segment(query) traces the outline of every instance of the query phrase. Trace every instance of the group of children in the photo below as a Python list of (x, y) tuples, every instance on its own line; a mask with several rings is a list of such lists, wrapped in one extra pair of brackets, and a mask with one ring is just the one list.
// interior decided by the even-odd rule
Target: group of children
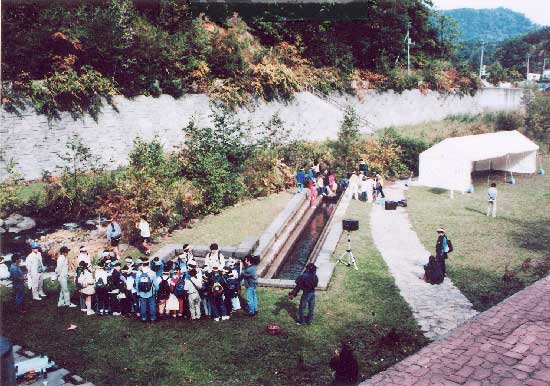
[[(242, 307), (240, 299), (242, 280), (247, 288), (247, 307), (250, 316), (257, 315), (257, 301), (255, 291), (257, 283), (256, 268), (258, 257), (249, 255), (242, 260), (230, 257), (226, 259), (219, 250), (217, 244), (211, 244), (209, 253), (205, 256), (204, 263), (201, 267), (194, 257), (190, 245), (184, 244), (182, 253), (167, 261), (157, 258), (142, 257), (136, 261), (127, 256), (122, 264), (113, 253), (106, 251), (93, 268), (85, 247), (81, 247), (76, 271), (75, 284), (78, 291), (81, 310), (89, 315), (135, 315), (143, 321), (155, 321), (159, 318), (185, 318), (193, 320), (203, 318), (212, 318), (217, 321), (230, 319), (230, 315)], [(60, 295), (60, 306), (68, 305), (61, 302), (62, 292)], [(60, 254), (57, 262), (66, 257)]]
[(371, 176), (368, 173), (368, 165), (362, 158), (359, 163), (359, 173), (354, 171), (346, 178), (337, 183), (334, 173), (328, 170), (321, 171), (320, 161), (316, 160), (312, 166), (306, 172), (303, 167), (299, 169), (296, 174), (296, 181), (299, 193), (306, 187), (309, 189), (309, 196), (311, 207), (319, 195), (331, 196), (337, 196), (338, 190), (343, 191), (349, 186), (353, 198), (369, 202), (373, 202), (379, 197), (385, 198), (383, 190), (384, 181), (382, 176), (378, 174)]

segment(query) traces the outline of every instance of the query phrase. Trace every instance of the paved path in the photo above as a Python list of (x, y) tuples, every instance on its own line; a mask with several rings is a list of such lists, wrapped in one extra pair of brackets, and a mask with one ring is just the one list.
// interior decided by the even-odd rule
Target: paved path
[[(39, 379), (32, 383), (24, 383), (22, 378), (18, 383), (18, 386), (45, 386), (43, 385), (52, 386), (94, 386), (94, 384), (86, 381), (81, 377), (70, 372), (70, 371), (60, 367), (59, 369), (53, 370), (46, 373), (46, 379)], [(33, 352), (24, 349), (19, 346), (13, 345), (14, 359), (15, 366), (20, 362), (36, 357), (38, 355)], [(47, 381), (47, 383), (43, 382)]]
[(464, 324), (453, 331), (445, 338), (429, 345), (415, 354), (385, 371), (362, 383), (361, 386), (377, 385), (382, 386), (412, 385), (417, 386), (437, 385), (494, 386), (550, 386), (550, 276), (541, 280)]
[[(424, 273), (423, 266), (428, 260), (430, 253), (421, 243), (416, 234), (412, 229), (406, 210), (400, 207), (394, 211), (386, 211), (382, 205), (374, 204), (371, 214), (371, 231), (374, 242), (388, 266), (403, 297), (411, 307), (414, 317), (427, 337), (431, 339), (439, 339), (458, 326), (477, 314), (468, 300), (452, 283), (448, 277), (444, 281), (441, 285), (433, 285), (426, 283), (421, 279)], [(402, 180), (384, 189), (386, 199), (395, 200), (403, 199), (406, 188)], [(434, 249), (435, 247), (436, 235), (434, 227)]]

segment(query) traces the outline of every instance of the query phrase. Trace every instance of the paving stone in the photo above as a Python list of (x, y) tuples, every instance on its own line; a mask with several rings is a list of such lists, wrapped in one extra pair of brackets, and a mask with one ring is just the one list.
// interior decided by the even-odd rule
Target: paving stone
[[(550, 275), (467, 322), (464, 325), (452, 331), (444, 338), (429, 345), (399, 364), (379, 374), (390, 381), (377, 384), (376, 377), (361, 384), (361, 386), (380, 385), (399, 385), (391, 379), (399, 379), (405, 372), (408, 377), (416, 377), (417, 381), (414, 385), (450, 385), (459, 384), (469, 386), (550, 386), (550, 320), (545, 313), (550, 307)], [(468, 331), (480, 332), (474, 340), (467, 339)], [(479, 328), (479, 326), (499, 326), (498, 337), (492, 328)], [(526, 336), (535, 336), (528, 345), (521, 339)], [(502, 318), (508, 316), (504, 323), (492, 321), (495, 318)]]

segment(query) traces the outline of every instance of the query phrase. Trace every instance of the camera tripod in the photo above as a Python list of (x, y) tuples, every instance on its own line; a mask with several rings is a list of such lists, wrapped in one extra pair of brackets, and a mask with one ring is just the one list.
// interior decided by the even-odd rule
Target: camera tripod
[[(336, 263), (340, 263), (345, 265), (349, 267), (352, 266), (357, 270), (358, 270), (358, 265), (357, 267), (356, 259), (353, 254), (351, 246), (351, 232), (347, 230), (347, 235), (348, 247), (346, 251), (336, 260)], [(346, 260), (346, 256), (347, 258), (347, 263)]]

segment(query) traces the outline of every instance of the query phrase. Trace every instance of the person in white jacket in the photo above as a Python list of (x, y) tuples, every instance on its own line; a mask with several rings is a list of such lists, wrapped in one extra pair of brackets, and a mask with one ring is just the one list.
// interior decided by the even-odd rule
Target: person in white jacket
[(202, 288), (202, 278), (198, 276), (197, 272), (194, 268), (189, 271), (190, 278), (185, 281), (185, 291), (187, 292), (188, 296), (189, 307), (191, 316), (191, 320), (196, 320), (200, 319), (201, 315), (201, 300), (199, 292)]
[(0, 256), (0, 284), (7, 287), (11, 287), (12, 283), (10, 277), (11, 277), (8, 265), (6, 263), (7, 258), (4, 258), (4, 256)]
[(31, 288), (32, 290), (33, 300), (41, 300), (41, 297), (47, 297), (43, 290), (43, 278), (42, 274), (44, 271), (44, 267), (41, 253), (40, 252), (40, 245), (34, 242), (31, 246), (32, 252), (26, 257), (26, 265), (28, 273), (30, 277)]
[(59, 251), (59, 254), (57, 258), (57, 263), (55, 271), (58, 281), (60, 285), (60, 293), (58, 303), (58, 307), (77, 307), (77, 305), (70, 303), (70, 292), (68, 286), (68, 264), (67, 255), (70, 250), (67, 246), (62, 246)]
[(356, 172), (353, 172), (351, 176), (350, 177), (349, 182), (350, 194), (352, 195), (353, 199), (358, 200), (359, 185), (360, 183), (359, 178)]
[(216, 266), (219, 267), (224, 267), (225, 265), (225, 258), (223, 254), (219, 251), (219, 248), (217, 243), (212, 243), (210, 246), (210, 251), (205, 257), (205, 268), (206, 266), (208, 272), (212, 272), (212, 267)]
[(82, 271), (78, 278), (78, 282), (81, 288), (80, 291), (84, 297), (86, 308), (85, 310), (88, 316), (96, 313), (91, 309), (92, 297), (95, 293), (95, 282), (93, 274), (89, 268), (88, 264), (82, 260), (79, 265)]

